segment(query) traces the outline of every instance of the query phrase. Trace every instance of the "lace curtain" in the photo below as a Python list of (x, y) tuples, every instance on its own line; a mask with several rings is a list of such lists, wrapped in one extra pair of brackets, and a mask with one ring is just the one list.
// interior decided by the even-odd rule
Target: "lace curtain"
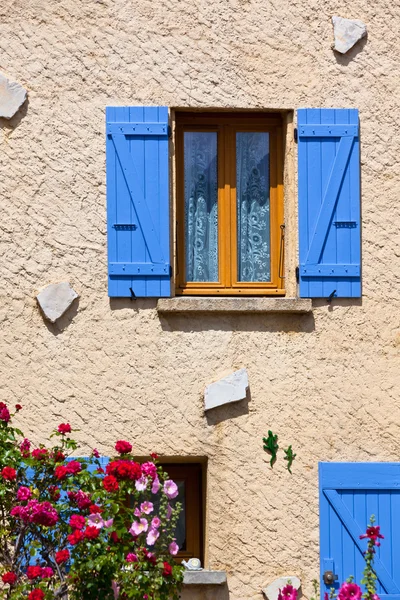
[(236, 163), (237, 197), (238, 245), (238, 280), (242, 282), (265, 282), (270, 280), (270, 234), (269, 163), (269, 134), (262, 132), (236, 132)]
[(186, 280), (190, 282), (218, 282), (218, 212), (217, 149), (217, 132), (184, 132), (184, 178), (185, 214)]

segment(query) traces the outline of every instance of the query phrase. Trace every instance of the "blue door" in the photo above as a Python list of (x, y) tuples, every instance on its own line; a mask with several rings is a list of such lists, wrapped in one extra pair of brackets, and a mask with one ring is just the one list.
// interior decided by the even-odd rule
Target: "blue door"
[(335, 584), (336, 588), (350, 576), (354, 576), (356, 583), (360, 583), (364, 566), (363, 554), (367, 546), (367, 541), (358, 539), (369, 523), (370, 516), (374, 515), (385, 539), (377, 550), (375, 562), (375, 570), (378, 580), (378, 593), (383, 600), (400, 600), (400, 463), (319, 463), (320, 491), (320, 537), (321, 559), (321, 586), (322, 594), (333, 586), (324, 584), (323, 576), (325, 571), (331, 571), (339, 577)]

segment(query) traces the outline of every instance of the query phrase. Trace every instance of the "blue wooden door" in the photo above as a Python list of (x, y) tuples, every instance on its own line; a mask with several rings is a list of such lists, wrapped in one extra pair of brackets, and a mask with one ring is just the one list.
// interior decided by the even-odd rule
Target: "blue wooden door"
[(321, 558), (321, 592), (329, 591), (330, 587), (323, 582), (323, 572), (331, 569), (338, 577), (336, 588), (350, 576), (354, 576), (359, 585), (364, 567), (363, 553), (367, 546), (367, 541), (358, 539), (369, 523), (370, 516), (374, 515), (385, 539), (377, 550), (375, 562), (375, 569), (378, 580), (378, 592), (381, 598), (387, 600), (400, 600), (400, 463), (319, 463), (320, 487), (320, 536)]

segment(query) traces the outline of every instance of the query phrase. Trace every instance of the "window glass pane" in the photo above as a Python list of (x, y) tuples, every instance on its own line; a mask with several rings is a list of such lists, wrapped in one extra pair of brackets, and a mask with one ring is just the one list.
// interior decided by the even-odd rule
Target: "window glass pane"
[(217, 132), (184, 132), (184, 186), (185, 208), (185, 243), (186, 281), (191, 282), (218, 282), (218, 205), (217, 154)]
[(178, 496), (170, 502), (173, 507), (176, 502), (179, 502), (182, 506), (177, 523), (175, 532), (176, 542), (178, 544), (180, 552), (186, 550), (186, 488), (184, 480), (174, 480), (178, 487)]
[(269, 134), (265, 132), (236, 132), (236, 174), (238, 246), (238, 282), (265, 282), (270, 281), (270, 194), (269, 169)]

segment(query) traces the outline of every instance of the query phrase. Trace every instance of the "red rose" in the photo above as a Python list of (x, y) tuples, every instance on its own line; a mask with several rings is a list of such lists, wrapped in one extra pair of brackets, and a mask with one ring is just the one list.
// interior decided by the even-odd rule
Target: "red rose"
[(65, 455), (60, 451), (56, 451), (53, 457), (55, 462), (63, 462), (65, 459)]
[(47, 449), (43, 448), (39, 448), (32, 451), (32, 457), (36, 459), (37, 460), (45, 460), (47, 457), (48, 453)]
[(83, 532), (77, 529), (75, 529), (73, 533), (67, 536), (67, 538), (70, 544), (73, 546), (79, 543), (84, 537), (84, 536)]
[(142, 475), (142, 470), (140, 464), (130, 460), (124, 460), (120, 460), (112, 461), (107, 465), (106, 469), (107, 475), (112, 475), (118, 479), (126, 479), (135, 480), (139, 479)]
[(150, 456), (154, 459), (152, 460), (157, 460), (159, 457), (157, 453), (151, 453)]
[(15, 584), (17, 580), (17, 576), (15, 573), (11, 572), (7, 572), (2, 576), (2, 580), (4, 584), (9, 584), (10, 586)]
[(1, 472), (3, 479), (10, 481), (12, 481), (16, 479), (16, 470), (10, 467), (4, 467)]
[(3, 422), (8, 423), (10, 420), (10, 414), (8, 409), (6, 405), (2, 402), (0, 402), (0, 420), (5, 421)]
[(57, 552), (56, 552), (55, 556), (55, 560), (57, 564), (60, 564), (67, 561), (69, 559), (70, 555), (70, 553), (68, 549), (64, 549)]
[(70, 461), (67, 465), (66, 467), (69, 474), (75, 474), (79, 473), (82, 469), (81, 465), (82, 464), (77, 461)]
[(70, 517), (69, 522), (70, 527), (81, 530), (85, 527), (86, 521), (84, 517), (80, 515), (75, 515), (75, 514)]
[(93, 514), (102, 513), (104, 509), (99, 506), (95, 504), (92, 504), (89, 508), (90, 515), (91, 514)]
[(111, 540), (115, 543), (117, 543), (121, 542), (121, 540), (115, 531), (112, 531), (110, 536)]
[(15, 407), (16, 411), (18, 411), (22, 410), (22, 405), (18, 404), (16, 404)]
[(132, 446), (129, 442), (122, 440), (118, 441), (117, 440), (115, 447), (116, 451), (120, 454), (126, 454), (131, 452), (132, 450)]
[(166, 577), (170, 576), (172, 573), (172, 568), (170, 564), (166, 562), (163, 562), (163, 565), (164, 567), (162, 575)]
[(23, 457), (29, 457), (30, 455), (30, 448), (31, 444), (29, 440), (26, 437), (20, 445), (20, 450)]
[(100, 529), (96, 527), (90, 526), (88, 526), (85, 531), (84, 534), (87, 539), (94, 539), (98, 537), (100, 533)]
[(27, 569), (26, 574), (28, 578), (32, 580), (37, 578), (41, 576), (42, 568), (39, 566), (29, 566)]
[(58, 432), (64, 435), (64, 434), (71, 433), (72, 430), (70, 424), (66, 423), (67, 424), (60, 424), (58, 427)]
[(52, 485), (48, 487), (49, 494), (50, 496), (53, 501), (56, 501), (60, 499), (61, 494), (60, 489), (56, 486)]
[(30, 592), (28, 596), (28, 600), (43, 600), (45, 596), (44, 592), (40, 589), (36, 588)]
[(55, 468), (55, 475), (57, 479), (61, 480), (65, 479), (69, 472), (67, 467), (63, 465), (60, 465)]
[(103, 480), (103, 487), (109, 492), (113, 492), (118, 491), (119, 487), (119, 485), (117, 479), (112, 475), (107, 475)]

